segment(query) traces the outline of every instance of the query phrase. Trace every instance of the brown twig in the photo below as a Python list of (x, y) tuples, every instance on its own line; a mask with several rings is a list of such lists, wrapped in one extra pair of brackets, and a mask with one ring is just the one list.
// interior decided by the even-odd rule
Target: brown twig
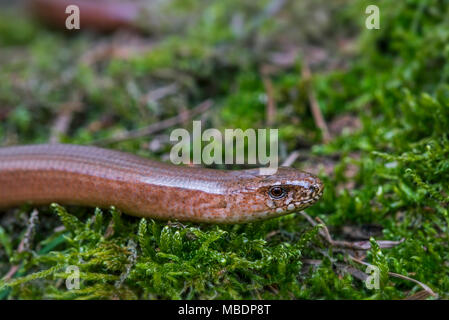
[(65, 104), (61, 106), (61, 110), (57, 116), (51, 128), (51, 132), (50, 136), (49, 143), (53, 144), (55, 143), (59, 143), (61, 136), (66, 134), (68, 132), (70, 125), (72, 121), (74, 112), (82, 110), (82, 104), (77, 101), (74, 102), (70, 102)]
[(212, 100), (206, 100), (194, 108), (190, 110), (184, 111), (175, 116), (150, 125), (146, 127), (134, 130), (128, 131), (114, 137), (93, 141), (92, 144), (97, 145), (105, 145), (125, 141), (143, 137), (174, 126), (185, 121), (187, 119), (193, 118), (195, 116), (203, 113), (210, 109), (213, 103)]
[(115, 285), (116, 289), (121, 287), (123, 283), (129, 275), (131, 271), (131, 268), (135, 265), (137, 258), (137, 251), (136, 247), (137, 247), (136, 243), (131, 239), (130, 239), (127, 246), (130, 253), (128, 257), (128, 263), (125, 270), (120, 276), (119, 280), (116, 281)]
[[(315, 226), (319, 223), (324, 227), (318, 232), (331, 246), (347, 248), (353, 250), (369, 250), (371, 246), (368, 241), (355, 242), (339, 241), (333, 240), (325, 224), (320, 218), (316, 217), (317, 223), (306, 213), (302, 210), (301, 215), (306, 218), (311, 225)], [(437, 296), (430, 287), (419, 281), (403, 275), (391, 272), (387, 272), (390, 276), (414, 282), (423, 288), (427, 292), (427, 296), (422, 293), (407, 297), (412, 299), (425, 298), (429, 295), (436, 297)], [(334, 263), (339, 269), (349, 273), (360, 280), (366, 279), (365, 274), (354, 268), (348, 265)], [(380, 248), (390, 248), (404, 241), (404, 238), (400, 241), (377, 241)], [(349, 258), (355, 262), (366, 266), (370, 266), (372, 265), (352, 256), (348, 255)]]
[(262, 66), (261, 71), (262, 80), (264, 85), (267, 97), (266, 110), (266, 123), (268, 126), (272, 126), (274, 124), (276, 116), (277, 110), (277, 108), (274, 96), (274, 90), (272, 82), (269, 76), (270, 73), (268, 67)]
[(321, 110), (311, 83), (311, 72), (307, 62), (304, 57), (302, 68), (302, 76), (306, 86), (307, 94), (309, 99), (309, 103), (314, 120), (317, 127), (321, 130), (323, 138), (323, 143), (328, 143), (331, 139), (328, 127), (326, 123), (322, 114)]
[[(316, 219), (318, 223), (313, 220), (307, 213), (301, 212), (302, 215), (314, 226), (319, 223), (323, 225), (323, 227), (319, 233), (330, 245), (338, 247), (343, 247), (348, 249), (357, 250), (367, 250), (371, 247), (369, 242), (354, 242), (354, 243), (343, 241), (336, 241), (332, 239), (330, 234), (327, 228), (322, 220), (317, 217)], [(433, 296), (437, 296), (430, 287), (416, 280), (406, 276), (391, 272), (387, 272), (390, 276), (414, 282), (423, 288), (428, 294)], [(348, 265), (340, 264), (335, 264), (338, 268), (344, 271), (349, 273), (360, 280), (364, 280), (365, 276), (364, 276), (356, 269)], [(400, 243), (404, 241), (403, 239), (400, 241), (377, 241), (377, 242), (381, 248), (389, 248)], [(350, 255), (347, 255), (350, 259), (358, 263), (367, 266), (372, 265)], [(425, 295), (417, 295), (418, 298)]]
[[(316, 218), (317, 222), (315, 222), (306, 212), (302, 211), (299, 213), (308, 220), (308, 222), (314, 226), (316, 226), (318, 223), (323, 225), (323, 228), (318, 232), (331, 246), (341, 248), (350, 249), (356, 251), (360, 250), (365, 251), (370, 249), (371, 245), (369, 241), (363, 241), (351, 242), (345, 241), (333, 240), (326, 225), (324, 223), (320, 218)], [(384, 248), (391, 248), (403, 242), (406, 239), (401, 239), (400, 241), (396, 241), (382, 240), (377, 241), (379, 247)]]
[[(27, 229), (18, 247), (17, 252), (20, 253), (25, 251), (29, 251), (31, 246), (31, 239), (33, 238), (34, 234), (35, 227), (38, 221), (38, 212), (35, 208), (31, 214), (29, 219)], [(7, 281), (11, 279), (19, 269), (21, 265), (13, 265), (3, 278), (4, 281)]]
[(300, 152), (297, 150), (294, 151), (288, 155), (288, 156), (284, 161), (281, 166), (287, 166), (287, 167), (292, 165), (298, 158), (300, 156)]
[(114, 220), (111, 220), (108, 225), (104, 234), (104, 238), (106, 239), (110, 237), (114, 234), (115, 230), (114, 229), (115, 223), (114, 225)]
[(362, 281), (365, 281), (369, 275), (364, 272), (350, 265), (342, 263), (334, 262), (333, 264), (340, 270), (344, 272), (348, 273), (353, 276), (353, 277)]
[(427, 299), (427, 298), (432, 295), (427, 291), (425, 290), (421, 290), (412, 295), (405, 298), (402, 300), (423, 300)]

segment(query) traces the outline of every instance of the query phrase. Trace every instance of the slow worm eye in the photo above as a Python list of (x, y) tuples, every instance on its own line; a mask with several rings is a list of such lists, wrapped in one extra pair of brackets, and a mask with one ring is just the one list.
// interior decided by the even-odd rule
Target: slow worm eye
[(284, 197), (287, 193), (285, 189), (279, 186), (274, 186), (269, 189), (269, 194), (271, 198), (276, 199), (280, 199)]

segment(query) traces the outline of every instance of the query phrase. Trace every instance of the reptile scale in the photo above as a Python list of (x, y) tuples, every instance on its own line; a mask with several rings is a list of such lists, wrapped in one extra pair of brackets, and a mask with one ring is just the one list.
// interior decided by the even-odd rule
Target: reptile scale
[(178, 166), (154, 161), (123, 152), (88, 146), (53, 144), (44, 145), (17, 146), (0, 148), (0, 208), (12, 207), (25, 203), (44, 205), (56, 202), (61, 204), (106, 207), (113, 205), (127, 214), (158, 219), (214, 223), (243, 223), (275, 217), (302, 210), (313, 204), (322, 196), (324, 185), (318, 178), (311, 174), (291, 168), (280, 167), (274, 175), (261, 175), (258, 169), (240, 170), (221, 170)]

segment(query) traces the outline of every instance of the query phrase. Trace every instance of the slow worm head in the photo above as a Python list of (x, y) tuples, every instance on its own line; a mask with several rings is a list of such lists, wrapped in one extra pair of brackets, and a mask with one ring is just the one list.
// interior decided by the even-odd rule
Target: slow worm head
[(315, 203), (322, 195), (324, 186), (318, 178), (311, 174), (290, 168), (280, 167), (274, 175), (260, 175), (258, 169), (244, 170), (219, 170), (178, 166), (162, 163), (122, 152), (92, 147), (72, 145), (32, 145), (0, 148), (0, 208), (12, 207), (25, 203), (44, 205), (54, 202), (65, 204), (102, 207), (115, 206), (124, 212), (135, 216), (186, 221), (217, 223), (241, 223), (270, 218), (301, 210)]

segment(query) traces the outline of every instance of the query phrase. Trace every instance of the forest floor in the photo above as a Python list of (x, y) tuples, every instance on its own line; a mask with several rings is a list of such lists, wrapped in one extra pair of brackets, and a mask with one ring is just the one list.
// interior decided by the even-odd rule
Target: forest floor
[[(413, 299), (449, 298), (449, 142), (448, 138), (449, 120), (449, 6), (442, 1), (376, 1), (381, 13), (380, 30), (365, 28), (367, 1), (229, 1), (171, 1), (170, 21), (181, 21), (143, 35), (124, 31), (106, 35), (87, 32), (72, 34), (47, 28), (13, 8), (0, 11), (0, 145), (58, 142), (89, 145), (96, 144), (167, 162), (171, 145), (168, 134), (176, 127), (191, 128), (192, 119), (202, 119), (204, 128), (279, 128), (281, 162), (318, 174), (327, 186), (322, 199), (304, 212), (256, 223), (224, 226), (158, 221), (127, 216), (114, 209), (51, 206), (35, 208), (26, 205), (0, 213), (0, 299)], [(174, 126), (155, 130), (149, 135), (134, 137), (132, 131), (183, 113), (187, 116)], [(80, 267), (80, 290), (66, 290), (67, 266)], [(379, 274), (379, 288), (366, 286), (367, 268), (374, 268)], [(213, 101), (209, 109), (198, 116), (190, 111), (206, 100)], [(272, 4), (281, 4), (277, 10), (270, 10)], [(237, 166), (215, 166), (232, 170)]]

